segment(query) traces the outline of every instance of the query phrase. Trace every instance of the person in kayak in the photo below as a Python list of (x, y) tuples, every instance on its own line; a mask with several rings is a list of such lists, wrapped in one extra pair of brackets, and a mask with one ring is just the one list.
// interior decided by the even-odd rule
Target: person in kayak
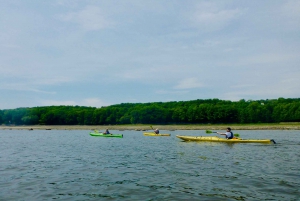
[(110, 134), (109, 130), (107, 128), (105, 132), (102, 133), (105, 134)]
[(159, 131), (157, 127), (154, 131), (155, 134), (159, 134)]
[(217, 133), (221, 135), (225, 135), (226, 139), (233, 139), (234, 137), (233, 132), (232, 134), (231, 129), (229, 126), (226, 131), (226, 133), (222, 133), (218, 132)]

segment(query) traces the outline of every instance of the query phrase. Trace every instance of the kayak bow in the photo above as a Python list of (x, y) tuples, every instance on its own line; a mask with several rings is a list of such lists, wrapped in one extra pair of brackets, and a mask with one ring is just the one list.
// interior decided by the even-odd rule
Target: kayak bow
[(276, 142), (272, 139), (243, 139), (239, 138), (231, 139), (227, 139), (214, 136), (210, 137), (198, 136), (186, 136), (176, 135), (176, 137), (181, 139), (185, 141), (201, 141), (214, 142), (218, 142), (235, 143), (272, 143), (276, 144)]

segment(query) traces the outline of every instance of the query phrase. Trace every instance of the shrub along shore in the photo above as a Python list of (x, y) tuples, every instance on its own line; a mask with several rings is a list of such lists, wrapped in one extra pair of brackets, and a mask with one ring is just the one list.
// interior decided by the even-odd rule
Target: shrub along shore
[(231, 127), (232, 130), (300, 130), (300, 122), (290, 122), (292, 123), (260, 124), (202, 124), (180, 125), (154, 125), (136, 124), (130, 125), (132, 124), (124, 125), (25, 125), (27, 126), (21, 125), (0, 125), (0, 129), (5, 130), (3, 129), (16, 130), (103, 130), (107, 129), (112, 130), (130, 130), (143, 131), (152, 130), (151, 127), (155, 129), (155, 128), (159, 128), (159, 130), (171, 130), (169, 131), (176, 130), (226, 130), (227, 127)]

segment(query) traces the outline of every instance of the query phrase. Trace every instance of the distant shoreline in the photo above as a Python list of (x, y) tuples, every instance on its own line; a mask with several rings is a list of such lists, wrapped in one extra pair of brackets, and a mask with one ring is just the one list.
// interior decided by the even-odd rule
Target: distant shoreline
[[(159, 130), (226, 130), (227, 127), (231, 127), (232, 130), (300, 130), (300, 122), (290, 123), (266, 124), (248, 124), (250, 125), (245, 124), (241, 125), (237, 124), (215, 125), (211, 124), (207, 125), (166, 125), (152, 125), (153, 128), (159, 128)], [(16, 126), (14, 125), (9, 126), (7, 125), (0, 125), (0, 129), (3, 130), (9, 129), (10, 130), (104, 130), (107, 128), (110, 130), (132, 130), (143, 131), (152, 130), (150, 125), (138, 124), (140, 125), (30, 125), (25, 125), (27, 126), (21, 125)]]

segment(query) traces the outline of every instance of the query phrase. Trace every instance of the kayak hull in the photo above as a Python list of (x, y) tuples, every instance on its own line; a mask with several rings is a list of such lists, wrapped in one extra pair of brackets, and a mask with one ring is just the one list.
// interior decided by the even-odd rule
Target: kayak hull
[(265, 144), (274, 143), (275, 145), (275, 141), (271, 139), (243, 139), (239, 138), (233, 139), (227, 139), (214, 136), (210, 137), (202, 136), (186, 136), (176, 135), (176, 137), (181, 139), (185, 141), (200, 141), (213, 142), (217, 142), (234, 143), (267, 143)]
[(143, 134), (146, 136), (169, 136), (172, 134), (157, 134), (150, 132), (144, 132)]
[(90, 134), (91, 136), (100, 137), (110, 137), (119, 138), (123, 138), (123, 134), (107, 134), (99, 133), (91, 132)]

